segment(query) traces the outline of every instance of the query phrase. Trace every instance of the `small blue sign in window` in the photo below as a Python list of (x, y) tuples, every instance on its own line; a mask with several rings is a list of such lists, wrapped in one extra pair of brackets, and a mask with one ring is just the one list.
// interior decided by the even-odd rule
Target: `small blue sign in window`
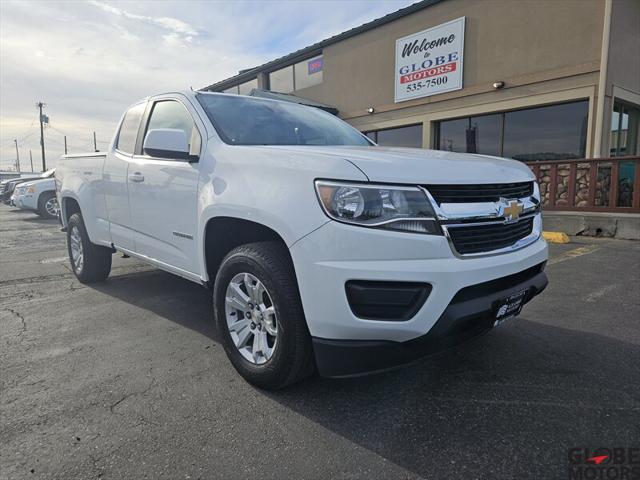
[(309, 75), (320, 72), (323, 70), (323, 57), (319, 57), (309, 61), (308, 64), (308, 73)]

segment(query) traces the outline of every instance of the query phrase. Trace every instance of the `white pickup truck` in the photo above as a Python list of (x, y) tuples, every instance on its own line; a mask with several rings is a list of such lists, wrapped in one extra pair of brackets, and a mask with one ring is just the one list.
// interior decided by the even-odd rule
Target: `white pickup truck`
[(530, 169), (518, 162), (494, 157), (417, 149), (379, 147), (352, 127), (324, 111), (291, 103), (234, 95), (198, 92), (160, 94), (140, 101), (126, 110), (107, 152), (62, 156), (55, 174), (63, 229), (67, 232), (69, 256), (74, 273), (81, 282), (103, 281), (109, 275), (112, 255), (116, 250), (211, 288), (215, 320), (230, 361), (245, 379), (263, 388), (281, 388), (316, 372), (332, 377), (357, 375), (396, 367), (478, 335), (519, 314), (522, 306), (546, 287), (547, 245), (541, 236), (540, 193)]

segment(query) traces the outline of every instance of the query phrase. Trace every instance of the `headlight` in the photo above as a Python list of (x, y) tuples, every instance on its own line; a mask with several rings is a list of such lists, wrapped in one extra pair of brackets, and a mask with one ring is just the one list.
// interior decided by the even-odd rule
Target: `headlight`
[(417, 187), (406, 187), (347, 183), (317, 180), (315, 184), (318, 198), (323, 209), (330, 218), (341, 222), (363, 226), (418, 233), (439, 234), (440, 230), (435, 220), (435, 215), (424, 191)]
[(35, 193), (35, 188), (34, 186), (30, 186), (26, 189), (26, 193)]

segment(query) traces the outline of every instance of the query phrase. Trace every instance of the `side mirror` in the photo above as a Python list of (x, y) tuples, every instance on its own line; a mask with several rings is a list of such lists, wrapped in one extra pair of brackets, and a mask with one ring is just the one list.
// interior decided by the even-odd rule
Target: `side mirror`
[(143, 145), (143, 149), (144, 153), (150, 156), (162, 158), (182, 160), (192, 162), (198, 161), (198, 156), (189, 154), (189, 146), (187, 136), (183, 130), (177, 129), (152, 129), (147, 132)]

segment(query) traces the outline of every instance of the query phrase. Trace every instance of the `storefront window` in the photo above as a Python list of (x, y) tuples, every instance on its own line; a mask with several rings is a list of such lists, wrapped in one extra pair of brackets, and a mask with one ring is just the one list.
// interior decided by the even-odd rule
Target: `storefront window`
[(639, 126), (640, 110), (620, 102), (615, 102), (613, 107), (610, 138), (610, 156), (621, 156), (636, 155), (638, 152), (638, 132)]
[(501, 147), (502, 114), (464, 118), (440, 123), (440, 145), (439, 149), (458, 152), (475, 153), (480, 153), (490, 155), (500, 155)]
[(583, 101), (509, 112), (505, 113), (504, 127), (503, 156), (524, 161), (533, 160), (556, 160), (578, 158), (584, 158), (586, 153), (586, 137), (588, 113), (588, 101)]
[(436, 148), (451, 151), (502, 156), (524, 161), (533, 160), (549, 160), (579, 158), (584, 158), (586, 153), (586, 135), (588, 115), (588, 101), (581, 101), (480, 116), (469, 117), (439, 122), (437, 130)]
[(248, 95), (253, 89), (257, 89), (258, 88), (258, 84), (257, 79), (254, 79), (247, 82), (243, 83), (238, 86), (239, 90), (239, 94), (244, 95)]
[(422, 124), (414, 125), (367, 132), (366, 135), (380, 146), (388, 146), (405, 147), (422, 148)]
[(294, 83), (293, 66), (291, 65), (285, 68), (269, 73), (269, 88), (271, 91), (283, 93), (290, 93), (294, 91)]
[(282, 93), (288, 93), (320, 84), (323, 80), (323, 55), (317, 56), (272, 72), (269, 75), (269, 90)]

